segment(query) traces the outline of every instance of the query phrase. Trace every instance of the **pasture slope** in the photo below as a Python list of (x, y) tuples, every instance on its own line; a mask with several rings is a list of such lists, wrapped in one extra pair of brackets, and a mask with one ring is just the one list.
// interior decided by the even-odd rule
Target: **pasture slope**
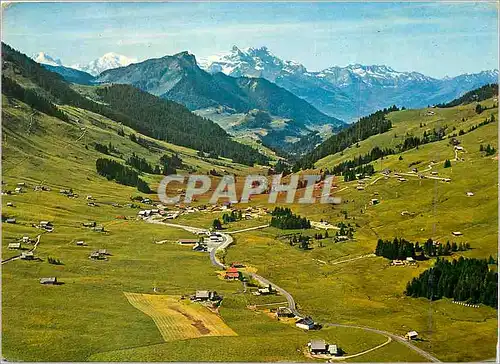
[[(13, 190), (19, 181), (28, 184), (23, 193), (2, 196), (3, 215), (17, 219), (15, 224), (3, 224), (2, 241), (3, 260), (20, 253), (7, 249), (7, 245), (25, 235), (35, 238), (41, 232), (31, 225), (45, 219), (54, 222), (54, 232), (42, 234), (34, 262), (15, 260), (2, 265), (2, 356), (10, 361), (162, 360), (276, 361), (281, 360), (304, 361), (301, 350), (312, 336), (342, 342), (346, 352), (359, 352), (381, 344), (384, 338), (359, 331), (331, 328), (319, 333), (305, 333), (292, 327), (278, 325), (273, 318), (246, 309), (254, 298), (249, 294), (234, 294), (241, 291), (241, 284), (221, 282), (205, 254), (192, 252), (189, 248), (173, 244), (177, 239), (195, 237), (184, 230), (136, 221), (137, 212), (150, 206), (139, 202), (130, 208), (131, 197), (141, 195), (136, 189), (108, 181), (95, 173), (95, 160), (103, 155), (94, 150), (93, 143), (112, 144), (126, 157), (133, 152), (153, 163), (163, 154), (178, 153), (186, 164), (203, 171), (216, 168), (239, 174), (247, 173), (248, 167), (222, 160), (199, 160), (195, 151), (154, 140), (162, 149), (155, 153), (116, 133), (122, 126), (102, 116), (80, 109), (63, 106), (66, 112), (78, 118), (78, 122), (67, 123), (40, 113), (33, 114), (28, 106), (16, 100), (4, 98), (2, 132), (3, 154), (3, 190)], [(184, 340), (166, 343), (153, 320), (130, 304), (123, 292), (154, 294), (153, 288), (160, 294), (180, 296), (201, 289), (213, 289), (225, 296), (220, 313), (224, 322), (238, 337), (205, 337), (189, 340), (189, 351)], [(187, 217), (206, 228), (221, 213)], [(97, 249), (107, 249), (111, 254), (106, 261), (91, 261), (88, 254)], [(404, 360), (418, 361), (422, 358), (404, 348), (395, 347), (393, 352), (400, 352)], [(55, 276), (64, 284), (56, 286), (39, 285), (39, 278)], [(95, 221), (106, 229), (103, 233), (84, 228), (81, 223)], [(262, 221), (234, 223), (235, 230), (261, 225)], [(59, 189), (70, 189), (78, 194), (79, 198), (69, 198), (59, 193)], [(142, 175), (154, 190), (159, 176)], [(46, 185), (51, 191), (33, 191), (34, 185)], [(88, 206), (86, 195), (92, 195), (97, 206)], [(48, 264), (48, 257), (59, 259), (63, 265)], [(86, 246), (75, 246), (79, 240), (85, 241)], [(154, 244), (163, 239), (173, 243)], [(124, 127), (127, 135), (134, 131)], [(156, 350), (152, 356), (147, 350)], [(259, 171), (258, 166), (249, 172)]]
[[(137, 212), (149, 205), (126, 206), (139, 191), (106, 180), (95, 173), (95, 160), (103, 156), (93, 149), (93, 142), (112, 143), (126, 156), (133, 152), (154, 162), (163, 154), (178, 153), (187, 165), (205, 172), (215, 167), (240, 175), (262, 171), (258, 166), (250, 169), (227, 160), (199, 160), (195, 151), (156, 141), (162, 147), (155, 153), (117, 134), (120, 124), (84, 110), (63, 106), (65, 111), (78, 119), (79, 123), (66, 123), (40, 113), (30, 117), (31, 109), (16, 100), (3, 98), (3, 189), (12, 190), (18, 181), (29, 184), (25, 193), (2, 196), (3, 215), (16, 218), (17, 224), (2, 224), (2, 260), (18, 254), (6, 246), (26, 234), (33, 238), (41, 232), (30, 224), (44, 220), (54, 221), (54, 232), (42, 234), (35, 255), (42, 260), (31, 261), (14, 260), (2, 265), (2, 356), (11, 361), (306, 361), (303, 348), (311, 338), (321, 338), (338, 344), (349, 355), (369, 350), (387, 341), (386, 336), (350, 327), (327, 327), (317, 332), (303, 332), (260, 311), (250, 310), (246, 306), (276, 302), (276, 297), (256, 297), (243, 292), (241, 282), (225, 282), (219, 278), (206, 255), (174, 243), (177, 239), (195, 237), (185, 230), (136, 220)], [(365, 190), (357, 191), (355, 182), (338, 182), (342, 205), (293, 205), (292, 210), (315, 221), (348, 222), (356, 225), (355, 241), (335, 244), (331, 238), (313, 242), (311, 250), (302, 251), (275, 237), (284, 232), (272, 227), (241, 232), (234, 235), (235, 243), (225, 251), (225, 262), (240, 261), (255, 268), (258, 273), (292, 294), (301, 313), (311, 314), (318, 322), (367, 326), (402, 336), (409, 330), (418, 330), (423, 340), (414, 344), (443, 361), (476, 361), (495, 356), (497, 311), (488, 307), (473, 309), (453, 304), (447, 298), (433, 302), (404, 296), (405, 283), (433, 264), (431, 259), (414, 267), (391, 267), (386, 259), (372, 256), (355, 260), (350, 259), (373, 253), (377, 238), (403, 237), (420, 241), (428, 239), (468, 241), (474, 249), (460, 254), (469, 257), (497, 257), (497, 159), (479, 152), (479, 144), (497, 145), (498, 122), (494, 122), (459, 137), (465, 150), (451, 168), (443, 168), (443, 159), (454, 159), (454, 152), (447, 139), (412, 150), (374, 162), (378, 171), (386, 167), (394, 171), (409, 172), (411, 163), (422, 171), (434, 159), (437, 175), (451, 178), (451, 183), (408, 176), (406, 182), (372, 176)], [(227, 333), (233, 332), (238, 336), (206, 336), (165, 342), (165, 336), (152, 319), (131, 304), (123, 292), (130, 292), (155, 301), (192, 293), (198, 289), (214, 289), (225, 297), (219, 312)], [(318, 162), (317, 167), (330, 167), (342, 160), (369, 151), (373, 143), (394, 143), (393, 134), (403, 135), (406, 130), (419, 130), (427, 111), (409, 110), (389, 114), (395, 124), (393, 130), (359, 143), (359, 148), (351, 148), (342, 155), (330, 156)], [(393, 341), (387, 345), (346, 361), (425, 361), (423, 357), (400, 343)], [(425, 119), (427, 124), (472, 125), (486, 117), (473, 115), (474, 104), (436, 111), (436, 119)], [(183, 215), (176, 223), (207, 228), (220, 213)], [(227, 224), (228, 230), (239, 230), (268, 223), (268, 217), (252, 221)], [(111, 254), (106, 261), (90, 261), (90, 251), (107, 248)], [(64, 284), (57, 286), (41, 286), (38, 278), (56, 276)], [(81, 227), (86, 221), (95, 221), (106, 228), (104, 234)], [(61, 188), (72, 188), (80, 197), (69, 198), (58, 193)], [(154, 190), (159, 181), (159, 176), (143, 175)], [(31, 189), (36, 184), (48, 185), (52, 191), (36, 192)], [(251, 205), (269, 206), (262, 196), (253, 198)], [(88, 206), (85, 195), (93, 195), (98, 206)], [(63, 264), (55, 265), (47, 263), (48, 256), (60, 259)], [(371, 207), (369, 200), (377, 195), (381, 203)], [(451, 231), (463, 231), (463, 237), (453, 238)], [(400, 215), (404, 209), (415, 213), (411, 217)], [(81, 247), (74, 244), (82, 239), (88, 245)], [(473, 197), (466, 197), (467, 190), (475, 193)]]
[[(479, 151), (480, 144), (498, 146), (498, 122), (495, 121), (458, 137), (463, 148), (458, 154), (460, 160), (454, 160), (455, 152), (449, 138), (373, 162), (377, 173), (365, 181), (364, 190), (358, 190), (356, 181), (348, 182), (338, 181), (337, 194), (344, 201), (340, 206), (311, 205), (294, 205), (291, 210), (315, 221), (325, 219), (333, 224), (342, 221), (356, 225), (355, 242), (331, 244), (328, 239), (313, 243), (312, 250), (304, 251), (273, 239), (280, 231), (272, 229), (241, 234), (234, 249), (229, 249), (225, 259), (247, 262), (258, 269), (259, 274), (277, 283), (293, 295), (302, 313), (309, 313), (321, 322), (332, 322), (361, 325), (381, 329), (401, 335), (410, 330), (418, 331), (424, 340), (415, 344), (443, 361), (483, 360), (494, 357), (497, 338), (497, 311), (488, 307), (474, 309), (452, 304), (450, 300), (444, 299), (434, 302), (406, 297), (403, 293), (407, 282), (432, 265), (433, 260), (421, 262), (415, 267), (391, 267), (388, 260), (380, 257), (368, 257), (356, 260), (349, 259), (373, 253), (378, 238), (388, 239), (403, 237), (409, 240), (423, 242), (429, 238), (439, 241), (470, 242), (472, 250), (454, 254), (454, 258), (460, 256), (480, 258), (497, 257), (498, 185), (498, 155), (488, 156)], [(317, 167), (329, 168), (339, 162), (368, 152), (373, 145), (388, 146), (395, 133), (423, 131), (420, 127), (419, 115), (427, 115), (426, 110), (409, 110), (392, 113), (388, 116), (394, 121), (394, 130), (368, 139), (340, 154), (328, 157), (318, 162)], [(474, 104), (448, 109), (433, 109), (440, 125), (456, 126), (456, 134), (461, 129), (467, 130), (499, 112), (496, 106), (484, 114), (476, 115)], [(410, 171), (416, 167), (423, 175), (431, 177), (430, 171), (436, 171), (439, 178), (450, 178), (451, 182), (419, 177)], [(404, 173), (407, 182), (401, 182), (394, 176), (394, 172)], [(393, 171), (387, 179), (379, 172), (386, 168)], [(444, 168), (444, 159), (452, 160), (451, 168)], [(369, 205), (372, 198), (379, 198), (380, 204)], [(366, 356), (366, 360), (379, 357), (375, 352)], [(459, 237), (452, 236), (452, 231), (460, 231), (464, 234)], [(482, 104), (493, 106), (493, 100), (488, 100)], [(464, 349), (472, 346), (476, 347), (473, 352)], [(410, 211), (411, 215), (402, 215), (402, 211)], [(466, 192), (473, 192), (474, 196), (468, 197)]]

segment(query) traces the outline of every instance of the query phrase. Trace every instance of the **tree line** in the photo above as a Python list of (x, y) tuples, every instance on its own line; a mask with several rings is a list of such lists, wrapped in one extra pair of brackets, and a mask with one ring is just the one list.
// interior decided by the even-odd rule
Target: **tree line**
[(70, 87), (63, 77), (57, 73), (49, 71), (44, 67), (25, 55), (2, 42), (2, 61), (6, 64), (12, 64), (15, 72), (30, 80), (41, 88), (46, 91), (45, 95), (49, 98), (51, 102), (79, 107), (105, 116), (113, 120), (121, 122), (125, 124), (130, 123), (130, 119), (126, 115), (107, 106), (93, 101), (81, 95)]
[[(402, 143), (396, 146), (396, 150), (392, 148), (386, 148), (382, 149), (377, 146), (375, 147), (368, 153), (340, 163), (336, 165), (331, 169), (329, 174), (340, 175), (344, 176), (344, 181), (351, 181), (358, 178), (361, 179), (375, 173), (374, 166), (367, 164), (383, 157), (403, 152), (414, 148), (418, 148), (420, 145), (429, 143), (440, 140), (444, 137), (447, 127), (445, 126), (437, 129), (433, 129), (429, 134), (425, 130), (422, 138), (415, 136), (407, 135)], [(401, 156), (399, 160), (403, 160)]]
[(343, 176), (346, 182), (358, 179), (362, 179), (366, 176), (370, 176), (375, 173), (375, 169), (373, 165), (367, 164), (371, 162), (388, 155), (395, 154), (394, 148), (386, 148), (382, 149), (377, 146), (373, 148), (370, 152), (364, 155), (361, 155), (352, 159), (344, 161), (336, 165), (331, 170), (326, 170), (327, 174), (338, 175)]
[(496, 149), (489, 144), (485, 147), (481, 144), (479, 149), (481, 153), (482, 152), (485, 152), (485, 155), (488, 156), (494, 155), (496, 153)]
[[(485, 120), (477, 124), (473, 125), (466, 130), (468, 131), (465, 131), (462, 129), (459, 130), (458, 136), (461, 136), (473, 131), (480, 127), (496, 121), (495, 116), (496, 115), (492, 114), (491, 113), (490, 118), (485, 118)], [(458, 135), (455, 133), (454, 133), (450, 136), (454, 138)], [(465, 121), (464, 117), (463, 119), (462, 117), (462, 121)], [(452, 130), (456, 130), (455, 126)]]
[(434, 266), (426, 270), (417, 278), (413, 278), (407, 285), (405, 292), (406, 296), (417, 297), (424, 297), (433, 300), (441, 299), (442, 297), (451, 298), (457, 301), (465, 301), (469, 303), (476, 304), (481, 303), (496, 308), (498, 303), (498, 277), (497, 273), (490, 270), (486, 259), (467, 258), (461, 257), (457, 260), (450, 261), (438, 258)]
[(249, 146), (234, 142), (222, 128), (208, 119), (200, 117), (192, 113), (185, 107), (172, 101), (164, 100), (128, 85), (117, 85), (94, 89), (103, 103), (98, 103), (83, 96), (71, 88), (67, 82), (59, 74), (49, 71), (25, 55), (19, 52), (2, 42), (2, 60), (4, 64), (11, 63), (18, 73), (32, 81), (46, 91), (53, 100), (50, 101), (82, 108), (100, 114), (134, 129), (145, 135), (170, 142), (174, 144), (188, 147), (199, 150), (206, 151), (232, 159), (234, 162), (249, 165), (257, 164), (267, 165), (270, 159)]
[(362, 140), (366, 139), (370, 136), (383, 133), (391, 129), (392, 125), (391, 121), (386, 119), (386, 115), (391, 112), (400, 110), (394, 105), (361, 118), (355, 123), (342, 130), (337, 134), (333, 135), (309, 153), (304, 156), (295, 163), (293, 169), (294, 173), (301, 169), (313, 168), (316, 161), (328, 155), (337, 153)]
[(480, 102), (498, 95), (498, 84), (494, 83), (495, 84), (488, 84), (481, 87), (477, 89), (470, 91), (466, 93), (462, 96), (447, 103), (436, 104), (436, 106), (440, 108), (448, 108), (456, 106), (463, 104), (466, 104), (474, 102)]
[(339, 241), (338, 237), (343, 236), (347, 236), (348, 239), (353, 239), (355, 230), (354, 226), (349, 223), (345, 224), (344, 222), (340, 222), (336, 225), (339, 229), (335, 234), (335, 241)]
[(141, 179), (136, 171), (113, 160), (102, 158), (96, 159), (96, 169), (98, 174), (105, 177), (109, 180), (113, 180), (119, 183), (124, 185), (137, 187), (138, 190), (144, 193), (150, 193), (151, 191), (147, 183)]
[(311, 228), (310, 221), (305, 218), (298, 215), (293, 214), (291, 210), (288, 208), (275, 207), (275, 208), (271, 213), (272, 217), (271, 219), (270, 226), (276, 227), (280, 229), (306, 229)]
[(165, 175), (176, 174), (176, 171), (184, 166), (183, 163), (182, 159), (176, 154), (172, 154), (172, 156), (164, 155), (160, 158), (160, 164), (163, 168), (163, 174)]
[(23, 102), (33, 108), (39, 111), (48, 115), (53, 116), (67, 122), (70, 120), (67, 115), (51, 102), (42, 96), (31, 90), (23, 88), (14, 81), (8, 77), (2, 75), (2, 93), (8, 96), (13, 97)]
[(257, 163), (266, 165), (269, 159), (251, 147), (233, 141), (223, 129), (208, 119), (196, 115), (183, 106), (172, 101), (164, 100), (128, 85), (114, 85), (97, 89), (98, 95), (113, 108), (129, 115), (129, 120), (124, 120), (123, 123), (143, 134), (151, 137), (178, 145), (189, 147), (201, 151), (230, 158), (235, 162), (250, 165)]
[(388, 240), (378, 239), (375, 254), (378, 256), (382, 256), (388, 259), (395, 260), (406, 259), (408, 256), (420, 260), (424, 260), (430, 257), (451, 255), (453, 252), (469, 250), (470, 248), (470, 243), (462, 243), (458, 244), (455, 242), (450, 243), (448, 240), (446, 244), (437, 244), (430, 238), (421, 245), (419, 242), (414, 243), (402, 238), (395, 237), (392, 241)]
[(121, 154), (119, 150), (111, 144), (111, 142), (107, 145), (96, 142), (94, 145), (95, 150), (103, 154), (109, 155), (114, 154), (119, 155)]

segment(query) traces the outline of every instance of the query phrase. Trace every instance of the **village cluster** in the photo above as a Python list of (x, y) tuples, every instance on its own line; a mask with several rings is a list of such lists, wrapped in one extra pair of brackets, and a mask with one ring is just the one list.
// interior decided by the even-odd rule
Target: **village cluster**
[[(146, 219), (154, 216), (161, 217), (164, 219), (175, 219), (183, 215), (201, 212), (202, 213), (214, 213), (225, 212), (230, 213), (234, 211), (241, 211), (233, 209), (230, 203), (223, 203), (225, 204), (211, 205), (205, 205), (194, 207), (181, 204), (175, 205), (176, 210), (170, 210), (167, 206), (160, 204), (155, 205), (154, 208), (142, 210), (138, 211), (138, 218)], [(241, 210), (242, 214), (242, 218), (247, 220), (260, 217), (265, 215), (269, 212), (267, 208), (253, 207), (248, 207)]]
[(223, 238), (221, 234), (216, 232), (207, 232), (205, 233), (199, 233), (200, 237), (197, 239), (179, 239), (178, 242), (181, 245), (193, 245), (192, 250), (199, 252), (206, 252), (212, 249), (218, 245), (223, 242)]

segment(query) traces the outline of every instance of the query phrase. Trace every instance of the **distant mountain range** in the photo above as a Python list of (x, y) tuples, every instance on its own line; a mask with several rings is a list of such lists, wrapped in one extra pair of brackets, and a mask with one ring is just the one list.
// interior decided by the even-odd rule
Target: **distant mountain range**
[(52, 57), (44, 52), (40, 52), (33, 54), (31, 57), (34, 61), (40, 64), (54, 66), (63, 66), (63, 65), (60, 59), (57, 59)]
[(331, 67), (318, 72), (309, 71), (300, 63), (282, 60), (271, 53), (266, 47), (241, 49), (234, 46), (229, 52), (200, 60), (200, 66), (212, 74), (220, 72), (233, 77), (261, 77), (271, 81), (304, 99), (324, 113), (350, 122), (370, 113), (394, 104), (411, 108), (416, 108), (448, 101), (460, 96), (466, 92), (486, 84), (498, 82), (498, 70), (485, 71), (474, 74), (466, 74), (451, 78), (436, 79), (417, 72), (400, 72), (382, 64), (369, 66), (356, 64), (345, 67)]
[(40, 64), (58, 67), (58, 66), (72, 69), (82, 71), (91, 75), (96, 76), (106, 70), (126, 66), (137, 61), (137, 59), (129, 57), (112, 52), (107, 53), (100, 57), (85, 64), (81, 64), (67, 65), (63, 64), (61, 60), (53, 57), (44, 52), (34, 53), (31, 58)]
[(133, 58), (126, 57), (126, 56), (111, 52), (105, 54), (101, 57), (92, 61), (87, 64), (76, 64), (70, 67), (82, 71), (86, 72), (94, 76), (96, 76), (105, 71), (111, 69), (127, 66), (137, 61), (137, 59)]
[[(355, 64), (344, 67), (333, 66), (318, 72), (309, 71), (300, 63), (280, 59), (265, 47), (240, 49), (234, 45), (229, 52), (198, 60), (198, 66), (210, 74), (206, 74), (195, 65), (196, 59), (187, 60), (185, 52), (138, 63), (133, 59), (110, 52), (86, 65), (76, 65), (72, 67), (96, 77), (96, 82), (129, 83), (156, 95), (183, 103), (192, 110), (217, 106), (229, 107), (238, 112), (246, 112), (252, 109), (260, 109), (279, 117), (296, 118), (296, 122), (314, 127), (331, 123), (334, 127), (341, 126), (340, 119), (351, 123), (361, 117), (394, 104), (412, 109), (447, 102), (486, 84), (498, 82), (498, 69), (438, 79), (416, 72), (401, 72), (384, 65), (368, 65)], [(41, 52), (31, 57), (38, 62), (52, 66), (51, 70), (60, 73), (70, 82), (83, 83), (94, 82), (91, 77), (73, 72), (58, 59)], [(263, 100), (264, 94), (269, 95), (270, 88), (277, 92), (284, 89), (308, 103), (303, 103), (282, 91), (272, 102)], [(295, 107), (291, 105), (284, 106), (274, 104), (283, 98), (296, 103)], [(255, 90), (260, 91), (259, 102), (253, 98)], [(186, 60), (180, 63), (174, 59), (183, 54)]]
[[(340, 120), (322, 113), (310, 104), (292, 93), (263, 78), (233, 77), (220, 73), (211, 74), (203, 70), (198, 66), (195, 56), (187, 52), (182, 52), (175, 55), (155, 59), (151, 59), (124, 67), (104, 71), (96, 78), (95, 83), (129, 84), (160, 97), (181, 103), (191, 110), (210, 109), (218, 112), (223, 108), (225, 116), (235, 114), (235, 118), (241, 118), (241, 114), (257, 110), (265, 112), (270, 115), (260, 119), (269, 121), (267, 128), (261, 122), (259, 126), (265, 129), (265, 135), (273, 129), (271, 122), (277, 117), (289, 120), (285, 125), (285, 129), (293, 130), (295, 138), (298, 133), (305, 136), (315, 130), (323, 130), (326, 126), (336, 131), (346, 125)], [(276, 138), (268, 144), (275, 146), (284, 143), (286, 139), (286, 131), (278, 134), (274, 131)], [(211, 114), (203, 113), (206, 117), (211, 118)], [(219, 120), (215, 116), (212, 120)]]

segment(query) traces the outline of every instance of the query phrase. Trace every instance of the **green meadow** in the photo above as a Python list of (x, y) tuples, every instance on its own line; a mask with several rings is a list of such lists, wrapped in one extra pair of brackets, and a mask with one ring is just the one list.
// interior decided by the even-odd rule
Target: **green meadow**
[[(2, 214), (16, 219), (16, 224), (2, 224), (2, 261), (20, 253), (6, 247), (26, 234), (32, 238), (42, 234), (33, 261), (13, 260), (2, 265), (2, 356), (10, 361), (312, 361), (303, 353), (309, 339), (320, 338), (338, 345), (350, 356), (386, 342), (387, 338), (383, 335), (352, 328), (326, 327), (319, 331), (306, 332), (273, 318), (262, 310), (250, 310), (248, 305), (281, 302), (283, 297), (255, 297), (250, 292), (244, 293), (242, 282), (227, 282), (219, 278), (206, 253), (196, 253), (189, 247), (176, 244), (177, 239), (196, 237), (183, 230), (136, 220), (138, 211), (151, 206), (136, 202), (137, 207), (129, 207), (132, 196), (143, 195), (134, 188), (120, 185), (99, 176), (95, 170), (95, 160), (103, 156), (94, 149), (94, 143), (113, 144), (125, 158), (134, 153), (155, 164), (163, 154), (177, 153), (189, 168), (204, 173), (214, 168), (238, 175), (266, 172), (261, 166), (249, 168), (224, 159), (198, 159), (196, 151), (159, 141), (157, 152), (149, 150), (116, 133), (122, 126), (109, 119), (77, 108), (63, 107), (79, 123), (66, 123), (42, 114), (30, 118), (31, 110), (24, 104), (3, 99), (3, 190), (13, 190), (19, 181), (28, 184), (24, 193), (2, 196)], [(377, 171), (388, 168), (394, 171), (409, 172), (411, 164), (424, 171), (432, 160), (437, 162), (431, 169), (452, 182), (406, 176), (406, 182), (376, 174), (366, 181), (364, 190), (356, 190), (357, 182), (337, 181), (337, 195), (343, 199), (340, 205), (291, 205), (292, 211), (314, 221), (347, 222), (356, 226), (353, 240), (336, 244), (332, 237), (312, 242), (310, 250), (304, 251), (278, 237), (291, 232), (272, 228), (236, 233), (234, 244), (225, 251), (225, 262), (243, 262), (293, 295), (301, 312), (310, 315), (319, 322), (361, 325), (403, 336), (409, 330), (417, 330), (423, 340), (414, 343), (443, 361), (478, 361), (495, 357), (497, 337), (497, 311), (491, 307), (469, 308), (454, 304), (448, 299), (431, 302), (422, 298), (411, 298), (404, 295), (406, 283), (432, 265), (433, 258), (414, 267), (394, 267), (383, 257), (369, 257), (341, 262), (373, 253), (378, 238), (389, 239), (396, 237), (422, 242), (429, 239), (470, 243), (472, 250), (455, 253), (453, 257), (497, 258), (498, 160), (479, 152), (479, 144), (498, 145), (497, 121), (459, 137), (465, 152), (459, 154), (463, 161), (452, 161), (452, 168), (444, 168), (444, 159), (454, 159), (453, 148), (446, 139), (402, 153), (373, 162)], [(129, 303), (122, 292), (177, 295), (187, 295), (202, 289), (215, 290), (224, 296), (219, 314), (238, 337), (208, 337), (165, 343), (152, 320)], [(442, 124), (465, 130), (497, 112), (496, 108), (477, 115), (472, 104), (448, 109), (430, 109), (399, 111), (388, 115), (394, 125), (391, 131), (368, 139), (340, 154), (327, 157), (317, 163), (316, 168), (325, 168), (368, 151), (374, 146), (395, 146), (407, 132), (417, 135)], [(347, 361), (426, 361), (422, 356), (394, 340), (386, 346)], [(185, 215), (168, 222), (206, 228), (224, 213), (199, 212)], [(270, 216), (224, 224), (227, 232), (268, 224)], [(111, 254), (107, 260), (91, 261), (87, 256), (96, 249), (107, 249)], [(43, 220), (53, 221), (54, 231), (46, 234), (31, 225)], [(55, 276), (64, 284), (54, 286), (40, 285), (39, 278)], [(89, 220), (105, 227), (105, 232), (95, 232), (81, 225)], [(249, 205), (271, 207), (264, 196), (256, 196)], [(69, 198), (59, 193), (59, 189), (72, 188), (79, 198)], [(143, 175), (154, 191), (161, 177)], [(41, 184), (51, 187), (51, 191), (35, 192), (32, 187)], [(88, 206), (87, 195), (93, 195), (97, 206)], [(62, 265), (49, 264), (48, 257), (59, 259)], [(372, 197), (380, 200), (379, 205), (369, 205)], [(319, 231), (311, 229), (301, 233), (311, 235)], [(463, 235), (455, 238), (451, 231), (460, 231)], [(195, 204), (207, 203), (206, 195)], [(402, 216), (401, 211), (410, 211), (412, 216)], [(127, 135), (135, 132), (123, 126)], [(75, 246), (82, 239), (86, 246)]]

